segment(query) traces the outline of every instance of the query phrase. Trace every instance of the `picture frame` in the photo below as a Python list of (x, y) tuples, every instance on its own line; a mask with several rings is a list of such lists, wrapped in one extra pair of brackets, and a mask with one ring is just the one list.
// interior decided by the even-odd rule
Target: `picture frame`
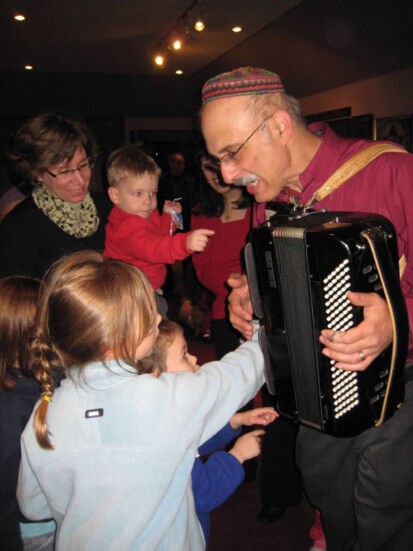
[(374, 135), (374, 118), (373, 114), (365, 114), (356, 116), (328, 121), (328, 123), (337, 135), (345, 138), (366, 139), (373, 139)]
[(413, 131), (413, 114), (406, 114), (404, 115), (390, 116), (376, 119), (375, 128), (375, 140), (381, 140), (392, 141), (401, 145), (408, 151), (412, 152), (413, 139), (412, 135)]
[(365, 139), (374, 139), (375, 125), (374, 115), (370, 113), (355, 116), (351, 116), (351, 107), (347, 107), (339, 109), (311, 115), (305, 117), (306, 123), (325, 121), (337, 135), (344, 138)]

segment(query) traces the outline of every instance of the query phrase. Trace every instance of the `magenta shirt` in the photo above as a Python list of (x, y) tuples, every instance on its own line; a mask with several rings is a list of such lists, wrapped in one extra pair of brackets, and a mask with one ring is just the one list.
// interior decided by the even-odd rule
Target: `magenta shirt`
[[(410, 335), (408, 362), (413, 361), (413, 341), (412, 336), (413, 314), (413, 218), (411, 210), (413, 203), (413, 154), (385, 153), (377, 158), (346, 182), (337, 190), (315, 205), (316, 210), (324, 208), (333, 211), (354, 211), (376, 213), (386, 216), (394, 224), (398, 238), (399, 257), (405, 256), (407, 265), (401, 282), (409, 315)], [(307, 129), (324, 139), (316, 154), (299, 178), (304, 190), (297, 197), (302, 204), (306, 204), (327, 179), (347, 160), (372, 142), (364, 140), (339, 138), (325, 123), (313, 123)], [(262, 221), (265, 205), (256, 205), (254, 216), (255, 222)], [(283, 192), (276, 199), (287, 201), (287, 194)]]

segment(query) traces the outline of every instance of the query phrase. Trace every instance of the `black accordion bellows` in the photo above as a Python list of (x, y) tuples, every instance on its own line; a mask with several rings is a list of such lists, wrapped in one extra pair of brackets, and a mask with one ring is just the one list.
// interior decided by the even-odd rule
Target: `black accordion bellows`
[[(397, 238), (391, 222), (384, 217), (376, 214), (315, 211), (288, 211), (280, 205), (283, 214), (278, 214), (252, 231), (245, 252), (248, 279), (255, 313), (263, 322), (260, 339), (266, 361), (266, 379), (268, 388), (275, 396), (280, 413), (303, 424), (335, 436), (350, 436), (358, 434), (367, 428), (380, 425), (393, 414), (403, 401), (404, 391), (403, 374), (407, 351), (409, 330), (408, 317), (398, 273)], [(325, 328), (343, 332), (360, 323), (363, 318), (362, 308), (353, 306), (347, 298), (348, 291), (376, 292), (386, 299), (391, 313), (394, 339), (391, 345), (371, 363), (365, 371), (345, 371), (334, 367), (335, 362), (321, 354), (320, 331)]]

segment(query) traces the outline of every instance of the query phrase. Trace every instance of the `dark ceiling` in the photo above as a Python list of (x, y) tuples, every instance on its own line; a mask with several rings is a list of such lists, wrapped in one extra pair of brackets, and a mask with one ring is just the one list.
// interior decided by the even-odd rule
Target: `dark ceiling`
[[(150, 87), (162, 85), (164, 92), (168, 81), (180, 79), (195, 92), (203, 81), (216, 73), (243, 65), (261, 66), (279, 73), (290, 94), (302, 97), (413, 65), (413, 0), (210, 0), (203, 3), (208, 27), (193, 40), (189, 39), (186, 46), (179, 54), (171, 55), (168, 63), (162, 71), (153, 66), (152, 57), (158, 45), (192, 3), (187, 0), (2, 0), (0, 11), (0, 70), (5, 75), (24, 71), (24, 64), (33, 64), (33, 76), (55, 73), (118, 75), (120, 85), (125, 76), (145, 77), (150, 99)], [(26, 21), (17, 24), (12, 16), (20, 11), (26, 15)], [(178, 98), (163, 92), (163, 102), (176, 102)], [(231, 33), (231, 26), (240, 24), (245, 31), (238, 34)], [(178, 68), (184, 69), (184, 76), (177, 76), (173, 73)]]

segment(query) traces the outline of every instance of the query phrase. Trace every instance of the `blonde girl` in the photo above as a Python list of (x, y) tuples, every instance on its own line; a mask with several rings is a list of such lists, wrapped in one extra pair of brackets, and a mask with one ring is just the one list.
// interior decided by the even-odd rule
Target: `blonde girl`
[[(26, 516), (33, 519), (52, 516), (57, 522), (56, 550), (109, 551), (140, 551), (203, 550), (205, 546), (201, 530), (195, 514), (190, 478), (197, 447), (223, 426), (232, 413), (253, 396), (263, 383), (263, 360), (256, 342), (249, 342), (217, 365), (214, 361), (202, 369), (202, 373), (162, 374), (159, 378), (138, 374), (136, 363), (151, 352), (157, 333), (158, 316), (151, 287), (143, 273), (131, 265), (102, 257), (99, 253), (83, 252), (60, 259), (47, 275), (40, 302), (38, 321), (31, 351), (33, 371), (42, 385), (42, 397), (22, 437), (22, 460), (17, 494), (20, 506)], [(62, 367), (66, 376), (57, 388), (54, 376)]]

